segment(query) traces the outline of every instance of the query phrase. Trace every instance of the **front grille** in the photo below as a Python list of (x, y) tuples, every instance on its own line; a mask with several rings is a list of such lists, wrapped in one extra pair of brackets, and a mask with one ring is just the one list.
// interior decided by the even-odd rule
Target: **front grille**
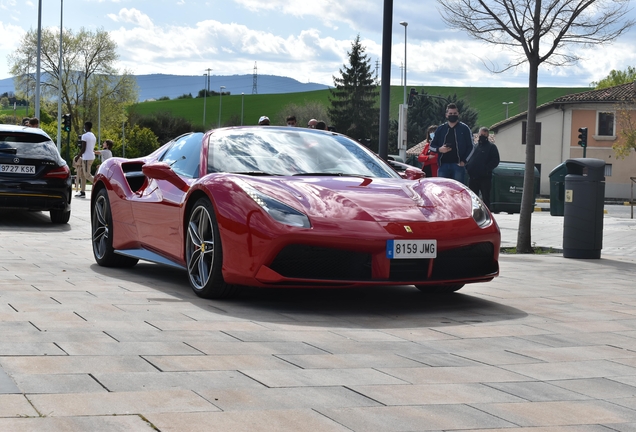
[(303, 245), (287, 245), (277, 256), (269, 267), (284, 277), (291, 278), (328, 280), (371, 280), (371, 255), (364, 253), (331, 248)]
[(427, 277), (430, 259), (393, 259), (390, 263), (390, 281), (422, 281), (427, 280)]
[(497, 267), (494, 261), (494, 248), (491, 242), (486, 242), (448, 250), (440, 252), (434, 262), (433, 267), (432, 280), (443, 280), (484, 276), (493, 273), (497, 271)]

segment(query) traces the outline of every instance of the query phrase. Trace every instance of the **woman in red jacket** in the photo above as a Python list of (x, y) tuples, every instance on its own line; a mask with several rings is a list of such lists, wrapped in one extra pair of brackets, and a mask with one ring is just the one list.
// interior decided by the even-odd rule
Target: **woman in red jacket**
[(435, 131), (436, 131), (438, 126), (432, 125), (428, 127), (427, 136), (423, 149), (421, 153), (418, 157), (418, 161), (423, 162), (422, 170), (426, 173), (426, 177), (436, 177), (438, 172), (438, 154), (430, 151), (430, 144), (433, 139)]

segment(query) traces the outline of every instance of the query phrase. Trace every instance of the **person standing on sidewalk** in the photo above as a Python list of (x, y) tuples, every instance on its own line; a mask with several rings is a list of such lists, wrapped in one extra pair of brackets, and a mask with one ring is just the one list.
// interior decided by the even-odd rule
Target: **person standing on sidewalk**
[(438, 161), (438, 176), (453, 179), (465, 184), (466, 182), (466, 172), (465, 165), (471, 157), (474, 148), (472, 131), (466, 124), (459, 121), (459, 112), (456, 104), (451, 103), (447, 105), (446, 112), (447, 123), (440, 125), (435, 132), (435, 134), (430, 146), (431, 151), (439, 154)]
[(87, 195), (85, 194), (86, 184), (87, 181), (93, 182), (93, 177), (91, 174), (91, 169), (95, 156), (94, 151), (96, 142), (96, 138), (92, 131), (92, 122), (88, 121), (84, 123), (84, 129), (85, 133), (80, 137), (81, 143), (80, 154), (82, 159), (80, 185), (80, 192), (74, 196), (83, 198)]
[(438, 153), (431, 152), (430, 148), (430, 144), (435, 135), (435, 131), (437, 130), (438, 125), (430, 125), (427, 131), (427, 137), (421, 153), (418, 157), (418, 161), (423, 163), (422, 169), (425, 173), (427, 177), (438, 177)]
[(489, 129), (485, 127), (480, 127), (478, 142), (471, 158), (466, 167), (469, 177), (469, 187), (475, 194), (479, 195), (480, 193), (485, 205), (490, 209), (490, 201), (492, 177), (492, 172), (500, 164), (500, 157), (496, 145), (489, 140)]

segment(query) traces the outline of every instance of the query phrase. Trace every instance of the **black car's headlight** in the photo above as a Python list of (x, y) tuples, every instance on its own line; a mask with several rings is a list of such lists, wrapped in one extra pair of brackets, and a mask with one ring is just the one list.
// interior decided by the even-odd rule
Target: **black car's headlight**
[(483, 202), (475, 193), (468, 189), (467, 190), (470, 194), (471, 198), (472, 210), (472, 216), (475, 221), (479, 227), (483, 228), (487, 226), (491, 223), (491, 215), (487, 208)]
[(251, 198), (271, 216), (276, 221), (283, 224), (296, 227), (309, 228), (311, 227), (308, 217), (303, 213), (261, 192), (244, 182), (240, 182), (239, 185), (246, 193)]

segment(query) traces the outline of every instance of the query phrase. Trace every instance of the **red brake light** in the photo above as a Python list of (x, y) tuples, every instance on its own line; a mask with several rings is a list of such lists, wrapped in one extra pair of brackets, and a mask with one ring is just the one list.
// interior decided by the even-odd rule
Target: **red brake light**
[(64, 165), (64, 166), (54, 169), (50, 171), (43, 176), (46, 178), (62, 178), (62, 179), (66, 178), (70, 176), (70, 171), (67, 165)]

